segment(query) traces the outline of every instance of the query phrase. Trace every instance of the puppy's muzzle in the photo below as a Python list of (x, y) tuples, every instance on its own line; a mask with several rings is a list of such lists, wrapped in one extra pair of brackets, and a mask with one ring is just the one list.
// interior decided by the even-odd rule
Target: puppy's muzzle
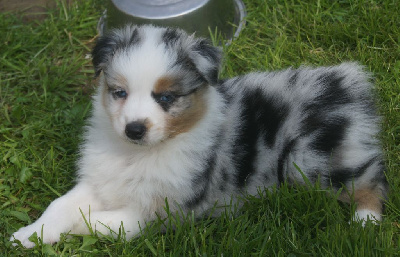
[(126, 136), (130, 139), (135, 140), (141, 140), (144, 136), (147, 130), (147, 128), (144, 123), (139, 121), (134, 121), (136, 122), (132, 122), (126, 125), (125, 132)]

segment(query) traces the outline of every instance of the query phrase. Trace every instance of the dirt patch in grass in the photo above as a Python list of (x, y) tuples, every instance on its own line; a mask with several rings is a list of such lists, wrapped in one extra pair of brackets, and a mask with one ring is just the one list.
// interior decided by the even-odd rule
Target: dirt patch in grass
[[(47, 15), (46, 12), (49, 9), (53, 9), (57, 7), (57, 1), (51, 0), (0, 0), (0, 12), (9, 12), (17, 15), (21, 17), (24, 22), (29, 22), (35, 20), (41, 20), (45, 19)], [(74, 2), (79, 0), (65, 0), (66, 5), (70, 5)]]

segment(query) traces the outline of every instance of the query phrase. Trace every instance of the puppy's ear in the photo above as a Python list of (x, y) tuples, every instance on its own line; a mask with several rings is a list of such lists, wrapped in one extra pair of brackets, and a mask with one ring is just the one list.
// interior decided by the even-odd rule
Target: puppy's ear
[(221, 63), (222, 54), (222, 50), (218, 47), (213, 46), (209, 40), (205, 39), (197, 39), (191, 47), (190, 54), (189, 52), (190, 57), (198, 70), (207, 81), (211, 85), (216, 85), (218, 81), (218, 75)]
[(97, 41), (95, 46), (92, 51), (92, 62), (94, 67), (95, 73), (95, 77), (99, 76), (99, 75), (106, 65), (109, 60), (111, 59), (115, 52), (117, 43), (114, 37), (110, 35), (105, 35), (107, 36), (101, 36)]
[(94, 48), (92, 52), (92, 62), (94, 66), (95, 73), (96, 78), (100, 73), (107, 65), (117, 51), (121, 51), (137, 44), (140, 40), (138, 31), (137, 27), (133, 25), (130, 25), (123, 28), (113, 30), (104, 36), (102, 36), (98, 39)]

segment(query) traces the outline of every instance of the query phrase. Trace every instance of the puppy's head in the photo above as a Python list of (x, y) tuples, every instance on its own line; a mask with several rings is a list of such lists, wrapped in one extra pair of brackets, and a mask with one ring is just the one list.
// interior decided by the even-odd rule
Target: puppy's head
[(150, 26), (128, 26), (121, 29), (114, 30), (99, 39), (92, 52), (95, 75), (99, 76), (102, 105), (109, 117), (116, 133), (125, 139), (138, 144), (153, 145), (191, 130), (202, 118), (207, 109), (207, 94), (210, 85), (216, 85), (221, 56), (220, 50), (212, 46), (206, 39), (197, 39), (181, 30), (168, 28), (161, 28)]

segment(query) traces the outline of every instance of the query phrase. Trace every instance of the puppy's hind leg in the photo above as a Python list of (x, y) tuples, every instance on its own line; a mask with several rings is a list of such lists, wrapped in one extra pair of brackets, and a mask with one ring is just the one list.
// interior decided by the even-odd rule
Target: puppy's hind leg
[(344, 192), (339, 196), (339, 200), (349, 203), (353, 201), (356, 205), (356, 211), (353, 217), (353, 221), (361, 221), (364, 225), (367, 220), (371, 220), (375, 223), (381, 220), (382, 211), (383, 207), (384, 195), (381, 189), (377, 186), (373, 187), (366, 187), (355, 189), (350, 196), (348, 192)]

